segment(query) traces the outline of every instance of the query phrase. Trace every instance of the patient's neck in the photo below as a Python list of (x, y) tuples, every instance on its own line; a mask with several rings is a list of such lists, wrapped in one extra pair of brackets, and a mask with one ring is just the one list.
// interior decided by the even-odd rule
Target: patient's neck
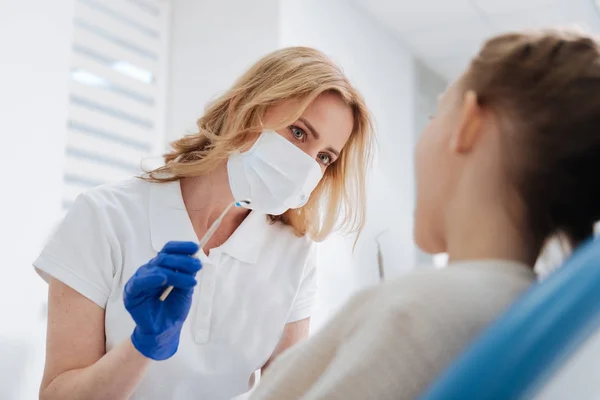
[(457, 206), (452, 208), (446, 221), (446, 245), (449, 258), (449, 262), (458, 261), (484, 259), (500, 259), (516, 261), (533, 267), (535, 263), (539, 250), (530, 237), (528, 230), (519, 226), (519, 222), (525, 220), (515, 214), (509, 215), (504, 205), (495, 202), (481, 203), (476, 205), (463, 201), (457, 202)]

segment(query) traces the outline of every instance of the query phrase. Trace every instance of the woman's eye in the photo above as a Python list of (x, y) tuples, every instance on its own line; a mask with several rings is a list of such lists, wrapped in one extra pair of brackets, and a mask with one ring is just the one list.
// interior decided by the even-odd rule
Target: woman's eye
[(306, 133), (300, 128), (295, 126), (291, 126), (290, 129), (294, 137), (299, 140), (303, 140), (306, 136)]
[(321, 163), (326, 166), (332, 163), (331, 158), (328, 154), (322, 153), (318, 155), (318, 158)]

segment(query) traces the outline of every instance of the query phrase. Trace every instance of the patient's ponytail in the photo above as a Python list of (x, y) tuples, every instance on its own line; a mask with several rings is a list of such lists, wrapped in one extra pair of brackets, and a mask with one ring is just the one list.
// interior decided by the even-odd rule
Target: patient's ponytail
[(465, 90), (475, 90), (482, 105), (492, 110), (504, 126), (502, 130), (507, 174), (516, 187), (527, 211), (531, 233), (540, 246), (550, 237), (556, 235), (567, 237), (572, 249), (593, 233), (594, 225), (600, 218), (600, 45), (593, 39), (575, 32), (559, 31), (545, 31), (536, 33), (502, 35), (488, 41), (473, 62), (463, 80)]

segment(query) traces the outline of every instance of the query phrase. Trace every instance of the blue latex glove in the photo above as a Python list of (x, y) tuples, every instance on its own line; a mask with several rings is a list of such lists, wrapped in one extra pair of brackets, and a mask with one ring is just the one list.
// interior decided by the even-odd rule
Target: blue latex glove
[[(198, 245), (192, 242), (168, 242), (155, 258), (139, 268), (126, 284), (124, 290), (124, 301), (125, 307), (137, 324), (131, 337), (132, 342), (137, 350), (147, 357), (156, 360), (164, 360), (175, 354), (178, 347), (181, 329), (191, 307), (193, 291), (196, 284), (195, 274), (201, 269), (201, 262), (196, 258), (192, 256), (199, 250)], [(168, 297), (163, 302), (159, 298), (163, 291), (171, 284), (174, 288)]]

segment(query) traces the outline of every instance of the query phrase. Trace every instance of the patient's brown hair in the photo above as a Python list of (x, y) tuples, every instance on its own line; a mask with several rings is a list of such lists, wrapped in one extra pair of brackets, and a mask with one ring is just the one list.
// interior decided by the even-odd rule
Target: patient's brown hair
[(493, 38), (487, 42), (472, 63), (462, 80), (465, 90), (474, 90), (482, 106), (489, 108), (499, 121), (504, 143), (502, 149), (509, 179), (515, 186), (524, 205), (532, 234), (540, 246), (552, 235), (564, 235), (574, 247), (593, 233), (594, 223), (600, 219), (600, 45), (592, 38), (573, 31), (553, 30), (539, 32), (507, 34)]

